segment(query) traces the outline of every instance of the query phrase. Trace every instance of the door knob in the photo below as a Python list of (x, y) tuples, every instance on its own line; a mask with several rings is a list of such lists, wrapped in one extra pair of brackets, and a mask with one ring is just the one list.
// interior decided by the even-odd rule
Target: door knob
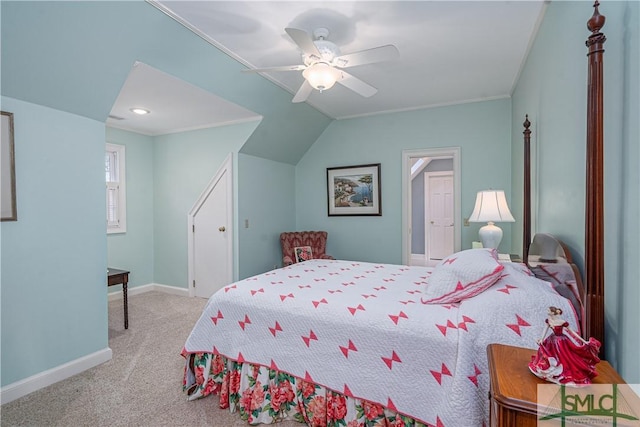
[(221, 226), (220, 228), (219, 226), (219, 231), (222, 232), (223, 232), (227, 229), (223, 226)]
[(434, 224), (434, 221), (430, 221), (431, 224)]

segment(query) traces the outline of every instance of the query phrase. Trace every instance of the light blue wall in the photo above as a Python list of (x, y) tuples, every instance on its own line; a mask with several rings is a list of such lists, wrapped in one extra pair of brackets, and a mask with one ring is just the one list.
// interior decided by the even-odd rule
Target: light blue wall
[[(551, 2), (513, 96), (513, 193), (522, 196), (522, 124), (525, 113), (529, 114), (533, 129), (532, 140), (536, 148), (538, 169), (537, 230), (555, 234), (567, 243), (581, 269), (584, 262), (584, 224), (585, 182), (587, 49), (584, 43), (590, 33), (586, 28), (586, 22), (592, 14), (592, 8), (586, 2)], [(606, 16), (606, 23), (602, 31), (606, 36), (604, 59), (605, 161), (605, 313), (606, 356), (628, 382), (640, 383), (640, 310), (639, 264), (640, 242), (638, 201), (640, 193), (639, 117), (640, 89), (638, 84), (640, 47), (638, 2), (605, 2), (600, 5), (600, 13)], [(521, 248), (522, 240), (520, 232), (513, 235), (513, 246)], [(521, 208), (514, 216), (521, 219)]]
[[(586, 22), (592, 11), (591, 6), (582, 2), (558, 2), (548, 6), (544, 18), (513, 96), (513, 194), (522, 201), (523, 123), (527, 113), (531, 122), (533, 155), (537, 168), (538, 183), (531, 184), (538, 187), (537, 200), (531, 204), (536, 208), (537, 230), (554, 233), (577, 252), (579, 260), (583, 259), (585, 160), (586, 121), (586, 76), (587, 64), (585, 42), (587, 35)], [(515, 205), (513, 214), (517, 221), (514, 236), (517, 241), (516, 247), (522, 248), (522, 205)]]
[[(282, 254), (279, 241), (279, 234), (284, 231), (295, 231), (295, 168), (291, 165), (241, 154), (239, 158), (238, 175), (238, 185), (240, 189), (238, 203), (238, 218), (239, 252), (237, 258), (240, 262), (239, 278), (244, 278), (270, 270), (275, 266), (282, 267)], [(245, 220), (249, 220), (249, 227), (245, 229)]]
[[(154, 149), (153, 137), (111, 128), (106, 128), (106, 142), (123, 145), (125, 149), (127, 209), (127, 233), (107, 234), (108, 266), (131, 271), (128, 284), (129, 288), (153, 283), (153, 228), (154, 220), (153, 197), (153, 153)], [(117, 292), (121, 287), (117, 285), (109, 288), (109, 292)]]
[[(296, 166), (296, 229), (319, 229), (328, 231), (327, 253), (341, 259), (394, 263), (402, 263), (402, 221), (402, 150), (447, 147), (461, 147), (461, 216), (469, 217), (474, 206), (477, 191), (489, 188), (504, 189), (509, 201), (511, 188), (511, 103), (508, 99), (336, 121), (332, 123)], [(327, 217), (326, 167), (381, 163), (382, 217)], [(462, 248), (470, 248), (482, 223), (462, 228)], [(505, 238), (500, 250), (510, 252), (511, 224), (502, 224)]]
[(154, 174), (153, 178), (154, 210), (154, 282), (166, 285), (187, 288), (188, 283), (187, 222), (188, 214), (201, 194), (216, 174), (229, 153), (233, 153), (237, 165), (237, 152), (260, 122), (251, 122), (239, 124), (154, 137)]
[[(255, 122), (156, 137), (151, 137), (111, 128), (107, 129), (107, 141), (126, 145), (128, 226), (126, 233), (108, 235), (108, 263), (112, 266), (131, 270), (130, 288), (151, 283), (157, 283), (186, 288), (188, 272), (187, 247), (187, 214), (229, 153), (233, 153), (236, 184), (234, 188), (236, 206), (234, 242), (235, 261), (234, 276), (242, 278), (282, 266), (278, 238), (279, 232), (295, 229), (294, 179), (295, 168), (288, 164), (237, 153), (238, 149), (258, 124)], [(250, 228), (245, 228), (244, 219), (249, 219)], [(118, 286), (113, 286), (110, 291), (117, 291)]]
[[(127, 213), (127, 233), (108, 235), (108, 262), (110, 266), (131, 270), (129, 288), (152, 283), (188, 288), (187, 215), (200, 195), (215, 175), (227, 156), (232, 153), (236, 164), (239, 149), (259, 123), (252, 122), (153, 137), (111, 128), (107, 128), (107, 141), (126, 145)], [(120, 286), (113, 286), (109, 292), (117, 292)], [(237, 185), (233, 191), (237, 193)], [(234, 237), (237, 241), (237, 232)]]
[(2, 251), (1, 266), (1, 381), (3, 386), (108, 347), (107, 320), (104, 167), (105, 131), (104, 124), (85, 118), (2, 96), (2, 110), (14, 113), (17, 208), (18, 220), (14, 222), (1, 222)]
[[(622, 40), (625, 51), (622, 63), (624, 88), (621, 103), (624, 109), (621, 117), (621, 137), (620, 144), (621, 156), (617, 157), (623, 175), (622, 180), (624, 184), (620, 195), (621, 203), (614, 215), (619, 219), (618, 234), (607, 242), (608, 247), (618, 244), (618, 252), (611, 252), (607, 257), (608, 269), (613, 275), (608, 277), (614, 284), (619, 281), (618, 292), (612, 295), (614, 302), (611, 312), (618, 313), (616, 352), (620, 368), (628, 382), (640, 383), (640, 327), (640, 287), (637, 282), (640, 275), (640, 225), (638, 220), (640, 216), (640, 119), (640, 63), (640, 3), (632, 1), (626, 4), (623, 20), (624, 35)], [(616, 169), (616, 165), (609, 162), (607, 167)]]

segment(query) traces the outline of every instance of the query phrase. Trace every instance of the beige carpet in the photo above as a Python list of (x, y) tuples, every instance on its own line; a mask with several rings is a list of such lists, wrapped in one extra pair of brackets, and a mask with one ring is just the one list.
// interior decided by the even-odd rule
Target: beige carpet
[[(109, 347), (114, 351), (112, 360), (82, 373), (4, 405), (0, 409), (1, 426), (63, 427), (74, 426), (207, 426), (224, 427), (248, 425), (236, 415), (218, 408), (218, 396), (212, 396), (188, 403), (181, 387), (184, 360), (179, 354), (191, 329), (199, 317), (206, 301), (202, 299), (182, 297), (154, 291), (129, 297), (129, 330), (124, 330), (123, 321), (122, 300), (109, 302)], [(304, 425), (290, 421), (279, 424), (288, 427), (298, 427)]]

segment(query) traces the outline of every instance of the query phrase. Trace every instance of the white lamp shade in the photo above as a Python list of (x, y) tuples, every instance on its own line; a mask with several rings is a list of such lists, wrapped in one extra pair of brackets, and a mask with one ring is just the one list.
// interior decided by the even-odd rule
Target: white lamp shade
[(516, 222), (510, 211), (506, 201), (504, 191), (500, 190), (487, 190), (478, 192), (474, 209), (469, 219), (469, 222), (489, 222), (479, 230), (479, 235), (484, 248), (498, 248), (502, 238), (503, 234), (502, 230), (493, 223), (496, 222)]
[(333, 67), (325, 63), (319, 62), (305, 69), (302, 73), (304, 77), (314, 89), (321, 91), (329, 89), (336, 83), (340, 76), (340, 72)]
[(470, 222), (516, 222), (510, 211), (505, 196), (504, 191), (500, 190), (487, 190), (478, 192), (474, 209), (469, 219)]

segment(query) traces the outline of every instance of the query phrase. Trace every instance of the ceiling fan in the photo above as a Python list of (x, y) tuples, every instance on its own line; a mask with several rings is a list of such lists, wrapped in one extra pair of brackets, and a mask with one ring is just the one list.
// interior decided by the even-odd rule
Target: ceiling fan
[(322, 92), (331, 88), (336, 82), (359, 94), (364, 97), (370, 97), (376, 93), (377, 89), (367, 83), (343, 70), (345, 68), (385, 61), (396, 59), (399, 55), (398, 49), (391, 44), (342, 55), (338, 46), (326, 39), (329, 33), (327, 28), (317, 28), (313, 33), (313, 38), (306, 31), (293, 28), (285, 28), (286, 32), (302, 51), (303, 64), (244, 70), (246, 72), (297, 71), (301, 71), (305, 81), (294, 96), (292, 102), (297, 103), (305, 101), (314, 89)]

